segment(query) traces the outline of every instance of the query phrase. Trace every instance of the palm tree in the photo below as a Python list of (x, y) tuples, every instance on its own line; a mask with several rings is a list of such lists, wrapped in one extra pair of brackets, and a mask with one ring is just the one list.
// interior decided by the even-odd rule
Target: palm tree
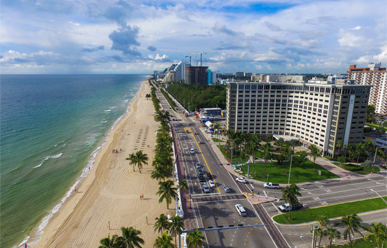
[(172, 237), (166, 232), (164, 232), (161, 236), (157, 237), (156, 241), (153, 244), (154, 247), (159, 248), (174, 248), (174, 247), (171, 241), (172, 241)]
[(139, 244), (143, 244), (145, 243), (143, 239), (138, 236), (142, 233), (141, 232), (140, 230), (137, 230), (132, 227), (125, 228), (123, 227), (121, 228), (122, 234), (122, 236), (118, 237), (117, 241), (118, 247), (123, 248), (132, 248), (136, 247), (141, 248), (141, 245)]
[(351, 214), (353, 215), (349, 215), (343, 216), (340, 222), (335, 223), (335, 226), (340, 226), (338, 225), (345, 227), (345, 229), (343, 235), (345, 241), (349, 236), (350, 246), (352, 248), (352, 246), (351, 233), (353, 236), (355, 231), (356, 232), (363, 236), (359, 229), (359, 228), (363, 227), (360, 225), (362, 220), (357, 214)]
[(101, 240), (100, 239), (100, 244), (102, 244), (98, 247), (101, 248), (118, 248), (117, 241), (118, 235), (113, 235), (111, 239), (109, 233), (108, 237)]
[(156, 194), (160, 196), (159, 201), (160, 204), (163, 200), (166, 200), (167, 208), (168, 210), (169, 208), (169, 204), (171, 204), (173, 198), (177, 197), (177, 188), (173, 187), (174, 183), (172, 182), (174, 181), (168, 180), (164, 182), (159, 182), (159, 190)]
[(157, 181), (161, 181), (161, 180), (165, 181), (165, 180), (170, 174), (171, 173), (167, 171), (167, 167), (156, 167), (151, 173), (151, 177), (152, 179), (156, 179)]
[(365, 237), (364, 236), (365, 240), (369, 240), (370, 238), (375, 239), (375, 247), (381, 248), (383, 243), (386, 241), (387, 241), (387, 226), (380, 222), (380, 223), (373, 222), (371, 225), (372, 226), (363, 226), (363, 229), (367, 230), (369, 232)]
[(271, 150), (272, 152), (272, 147), (271, 143), (268, 143), (267, 141), (263, 147), (263, 151), (264, 163), (265, 173), (264, 177), (266, 177), (267, 176), (266, 172), (267, 166), (267, 164), (268, 158), (269, 160), (272, 156)]
[(275, 141), (274, 145), (279, 146), (281, 149), (282, 151), (282, 148), (285, 144), (285, 140), (283, 138), (279, 138), (279, 139)]
[(325, 235), (328, 236), (328, 240), (330, 241), (329, 247), (330, 246), (331, 248), (333, 240), (336, 239), (340, 239), (341, 237), (341, 235), (339, 231), (335, 228), (331, 227), (327, 227), (327, 230), (325, 230)]
[(232, 157), (233, 159), (233, 147), (234, 141), (236, 137), (236, 134), (234, 130), (227, 130), (227, 133), (226, 133), (229, 140), (230, 140), (231, 148), (231, 158), (230, 163), (232, 163), (233, 162)]
[(310, 150), (310, 154), (313, 158), (314, 166), (314, 171), (316, 171), (315, 166), (316, 168), (315, 159), (316, 161), (316, 157), (320, 156), (320, 151), (316, 145), (312, 144), (307, 148)]
[(318, 215), (316, 220), (319, 224), (319, 229), (321, 230), (321, 234), (319, 236), (320, 238), (318, 243), (318, 247), (320, 247), (321, 242), (322, 238), (325, 234), (325, 230), (329, 224), (330, 223), (329, 219), (325, 216), (321, 215)]
[(131, 153), (133, 154), (129, 154), (129, 157), (125, 159), (128, 160), (129, 160), (129, 164), (132, 164), (133, 166), (133, 173), (135, 170), (135, 166), (137, 162), (137, 157), (136, 159), (135, 153)]
[(183, 180), (179, 181), (178, 187), (179, 189), (183, 189), (184, 191), (189, 189), (189, 187), (187, 182), (184, 178)]
[(387, 162), (387, 153), (384, 152), (383, 149), (378, 149), (377, 151), (377, 155), (379, 159), (385, 162), (386, 160)]
[(289, 204), (289, 219), (291, 219), (291, 213), (292, 205), (294, 205), (298, 203), (299, 202), (297, 196), (301, 196), (301, 194), (299, 191), (299, 187), (295, 184), (294, 183), (289, 186), (287, 186), (281, 190), (283, 194), (282, 197), (283, 198), (285, 202)]
[(299, 141), (296, 139), (292, 139), (286, 143), (291, 147), (292, 147), (293, 152), (294, 154), (294, 148), (297, 146), (299, 146)]
[(136, 159), (136, 163), (139, 169), (140, 174), (141, 172), (142, 164), (148, 164), (148, 155), (146, 154), (144, 154), (142, 150), (138, 150), (140, 151), (137, 151), (135, 155)]
[(357, 163), (359, 163), (359, 160), (361, 156), (365, 154), (366, 150), (365, 151), (366, 147), (365, 144), (361, 143), (357, 144), (357, 146), (356, 144), (354, 153), (357, 157)]
[(343, 146), (343, 141), (342, 140), (338, 140), (336, 143), (336, 148), (338, 148), (339, 152), (338, 151), (338, 156), (340, 156), (341, 150), (341, 149)]
[(160, 217), (156, 217), (155, 219), (156, 221), (154, 225), (154, 230), (162, 233), (163, 231), (168, 230), (169, 230), (170, 224), (169, 220), (168, 219), (164, 214), (160, 214)]
[(189, 248), (192, 247), (197, 248), (198, 246), (201, 247), (204, 245), (205, 245), (205, 239), (202, 234), (202, 231), (198, 231), (198, 229), (194, 229), (194, 231), (187, 234), (187, 238), (189, 241), (187, 245)]
[(184, 230), (184, 220), (180, 216), (176, 216), (171, 218), (170, 228), (169, 229), (171, 233), (174, 233), (175, 237), (175, 247), (176, 245), (177, 234), (181, 235), (183, 228)]

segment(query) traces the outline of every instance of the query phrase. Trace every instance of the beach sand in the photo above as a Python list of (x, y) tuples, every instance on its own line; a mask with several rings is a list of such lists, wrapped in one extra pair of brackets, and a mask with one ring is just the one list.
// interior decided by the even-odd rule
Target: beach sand
[[(98, 247), (100, 240), (108, 236), (116, 234), (121, 235), (121, 227), (133, 227), (143, 233), (139, 236), (145, 240), (145, 247), (153, 247), (153, 243), (159, 234), (154, 232), (154, 221), (161, 213), (173, 215), (175, 210), (173, 204), (168, 211), (165, 202), (159, 204), (157, 194), (158, 182), (150, 177), (156, 142), (156, 131), (159, 125), (154, 119), (153, 113), (154, 107), (151, 99), (147, 100), (145, 95), (151, 93), (151, 88), (145, 81), (141, 87), (136, 98), (130, 105), (130, 113), (117, 124), (104, 147), (97, 156), (90, 174), (77, 187), (77, 192), (72, 192), (73, 196), (67, 200), (60, 210), (54, 215), (45, 229), (41, 239), (35, 247)], [(133, 166), (124, 158), (139, 150), (143, 150), (149, 157), (148, 165), (144, 165), (141, 175), (137, 167), (133, 173)], [(112, 153), (113, 149), (123, 150), (118, 153)], [(140, 200), (142, 193), (145, 197)], [(146, 219), (148, 217), (148, 225)]]

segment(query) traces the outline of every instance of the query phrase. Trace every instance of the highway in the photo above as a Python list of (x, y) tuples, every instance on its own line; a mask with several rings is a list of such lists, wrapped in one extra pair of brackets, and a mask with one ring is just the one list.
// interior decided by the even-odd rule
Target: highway
[[(278, 206), (283, 204), (281, 191), (277, 189), (265, 189), (261, 183), (243, 184), (235, 181), (236, 176), (228, 172), (221, 164), (202, 132), (200, 123), (170, 109), (169, 105), (160, 92), (156, 91), (164, 109), (172, 114), (175, 121), (171, 121), (171, 125), (177, 137), (178, 148), (182, 161), (191, 196), (189, 200), (193, 208), (195, 219), (195, 228), (207, 228), (223, 226), (238, 225), (265, 224), (266, 226), (217, 231), (207, 231), (205, 235), (209, 247), (311, 247), (312, 240), (309, 231), (311, 224), (306, 224), (297, 226), (291, 225), (285, 225), (275, 226), (272, 222), (271, 217), (279, 213)], [(311, 183), (299, 184), (301, 195), (300, 202), (310, 208), (377, 197), (375, 191), (380, 195), (387, 195), (386, 177), (377, 175), (355, 179), (330, 181), (322, 183)], [(278, 198), (277, 202), (252, 205), (241, 192), (251, 192), (252, 189), (261, 195)], [(361, 216), (365, 224), (374, 221), (386, 223), (387, 211), (375, 211)], [(203, 188), (204, 183), (208, 185), (208, 172), (215, 183), (215, 187), (210, 188), (210, 193), (204, 193)], [(238, 203), (246, 207), (247, 217), (240, 216), (234, 207)], [(203, 171), (205, 181), (200, 182), (198, 169), (195, 163), (200, 163)], [(223, 188), (224, 184), (230, 188), (230, 192), (226, 193)], [(322, 243), (328, 244), (324, 238)]]

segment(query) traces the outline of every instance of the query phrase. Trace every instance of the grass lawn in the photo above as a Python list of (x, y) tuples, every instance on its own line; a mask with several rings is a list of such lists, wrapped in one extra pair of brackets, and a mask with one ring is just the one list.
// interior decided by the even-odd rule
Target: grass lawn
[[(380, 197), (360, 201), (338, 204), (324, 207), (320, 207), (311, 209), (307, 209), (299, 211), (291, 212), (292, 220), (289, 220), (289, 213), (286, 213), (278, 215), (273, 218), (276, 222), (284, 224), (296, 224), (315, 221), (318, 215), (323, 215), (329, 218), (340, 217), (346, 215), (350, 215), (356, 213), (360, 213), (374, 210), (385, 209), (387, 205)], [(383, 198), (387, 200), (387, 196)]]
[[(371, 239), (367, 241), (364, 240), (364, 238), (360, 238), (352, 241), (352, 248), (373, 248), (375, 247), (375, 243), (374, 239)], [(347, 244), (341, 245), (332, 245), (333, 248), (351, 248), (350, 243), (349, 245), (349, 241), (347, 238)], [(342, 239), (338, 240), (336, 241), (342, 241)]]
[[(265, 174), (265, 168), (263, 167), (264, 163), (254, 164), (250, 165), (250, 175), (254, 179), (261, 181), (269, 181), (274, 183), (278, 183), (287, 184), (289, 175), (288, 172), (290, 163), (285, 161), (282, 165), (278, 165), (277, 162), (267, 163), (266, 174), (269, 174), (269, 180), (266, 179)], [(308, 160), (303, 167), (296, 166), (292, 166), (291, 171), (291, 176), (290, 183), (298, 183), (329, 179), (335, 178), (339, 178), (339, 177), (320, 166)], [(238, 168), (241, 168), (245, 176), (247, 175), (248, 165), (243, 165)], [(317, 175), (319, 170), (321, 171), (321, 176)], [(316, 168), (316, 172), (313, 172), (314, 168)]]
[(218, 146), (220, 149), (220, 150), (227, 160), (231, 163), (244, 163), (248, 161), (249, 159), (249, 157), (247, 156), (244, 158), (241, 157), (238, 149), (234, 149), (233, 160), (232, 162), (228, 160), (232, 159), (231, 158), (230, 154), (231, 152), (231, 150), (228, 150), (228, 153), (225, 153), (225, 147), (224, 145), (220, 145), (220, 147)]
[[(363, 169), (360, 165), (350, 164), (345, 164), (344, 169), (348, 171), (354, 172), (360, 174), (367, 175), (365, 174), (370, 174), (372, 171), (372, 167), (370, 168)], [(373, 167), (374, 171), (372, 172), (376, 173), (380, 172), (380, 168), (379, 168), (376, 166)], [(332, 163), (338, 166), (340, 166), (339, 163)]]
[(213, 138), (211, 139), (215, 142), (225, 142), (225, 141), (215, 138)]

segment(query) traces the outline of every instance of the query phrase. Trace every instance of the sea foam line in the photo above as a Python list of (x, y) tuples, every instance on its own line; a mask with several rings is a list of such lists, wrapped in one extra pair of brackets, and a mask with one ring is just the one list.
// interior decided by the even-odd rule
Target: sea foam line
[(46, 156), (41, 163), (36, 166), (32, 167), (34, 168), (38, 168), (42, 166), (44, 162), (50, 159), (54, 159), (59, 158), (64, 154), (62, 153), (58, 153), (60, 154)]
[[(94, 166), (95, 159), (99, 153), (103, 148), (107, 142), (109, 138), (108, 138), (114, 129), (114, 128), (123, 118), (129, 114), (130, 108), (131, 103), (137, 98), (140, 91), (143, 83), (142, 83), (137, 91), (135, 95), (129, 102), (126, 110), (114, 123), (106, 135), (104, 135), (105, 139), (102, 140), (102, 144), (97, 147), (90, 155), (90, 158), (87, 163), (83, 170), (81, 175), (71, 187), (69, 190), (57, 205), (50, 211), (48, 215), (44, 217), (36, 232), (32, 235), (37, 237), (30, 241), (31, 236), (27, 236), (18, 247), (20, 247), (28, 242), (28, 246), (31, 247), (35, 246), (41, 239), (44, 232), (44, 228), (48, 225), (49, 221), (56, 212), (58, 212), (62, 205), (75, 189), (77, 185), (81, 182), (82, 179), (86, 177)], [(62, 154), (58, 157), (62, 156), (63, 152)]]

